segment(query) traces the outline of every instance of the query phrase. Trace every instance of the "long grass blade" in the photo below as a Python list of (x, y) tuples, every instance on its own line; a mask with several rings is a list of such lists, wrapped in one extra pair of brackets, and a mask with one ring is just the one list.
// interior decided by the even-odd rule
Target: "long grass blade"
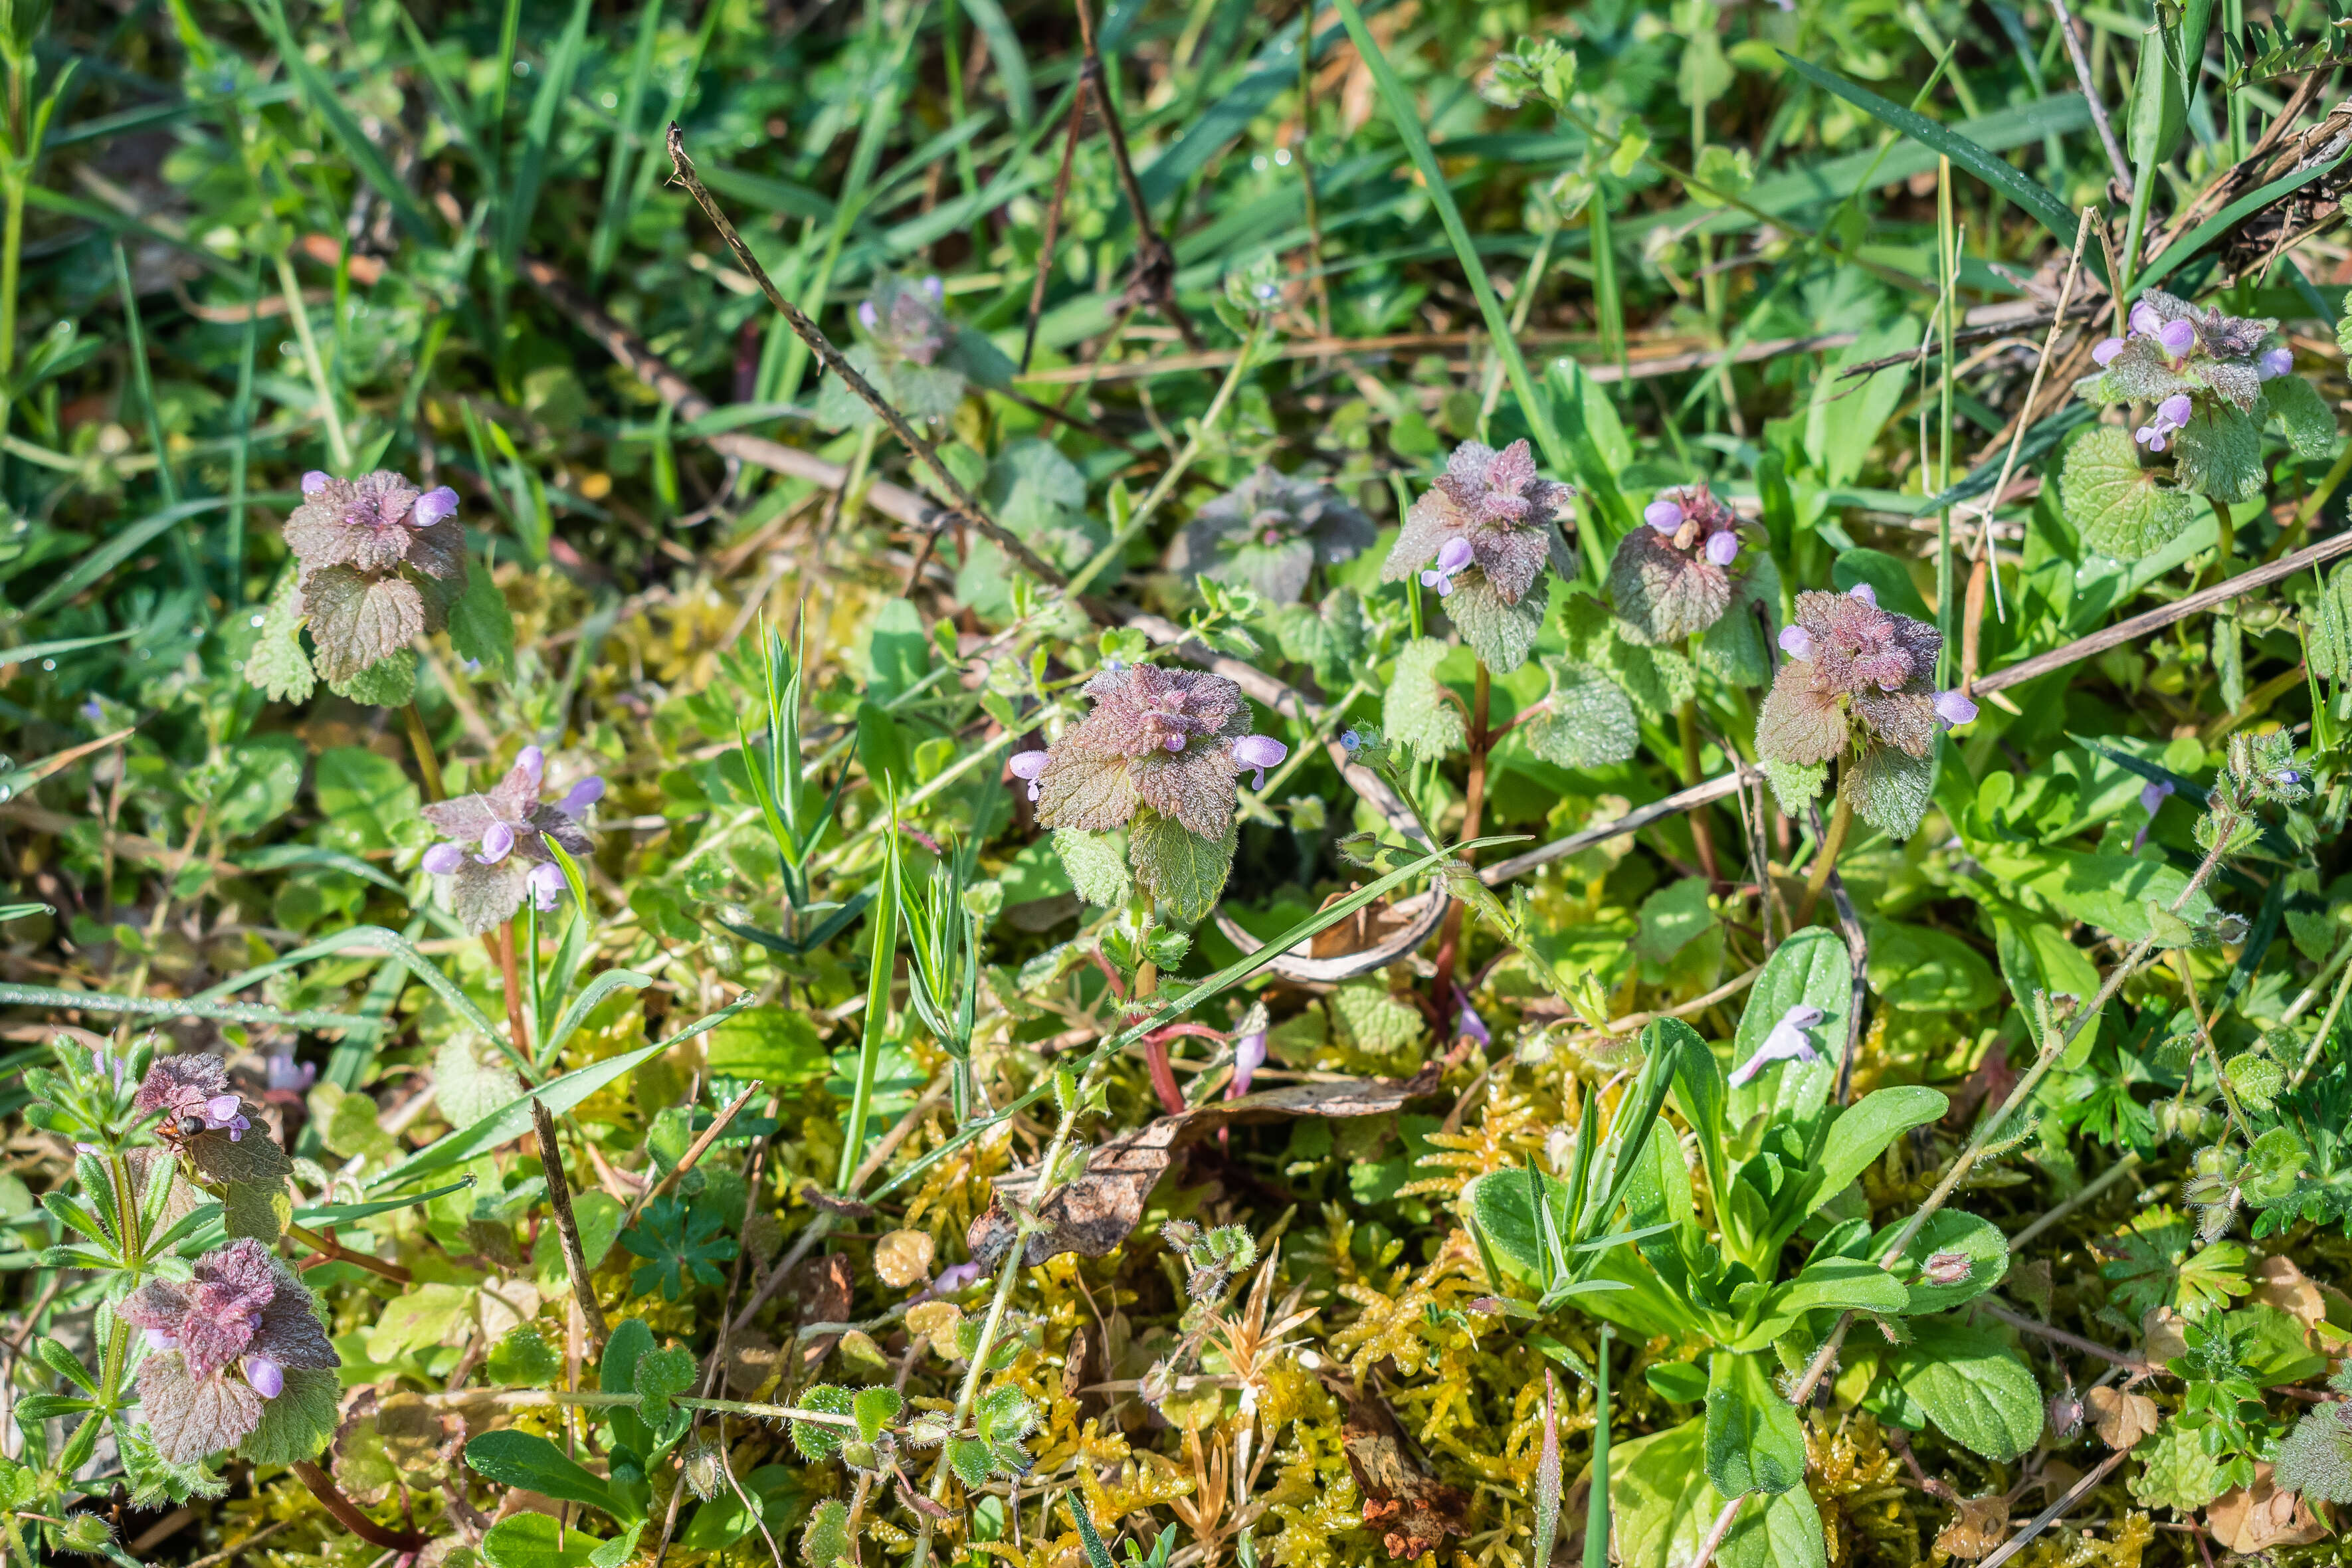
[(437, 237), (437, 227), (346, 108), (324, 74), (309, 58), (291, 32), (280, 0), (247, 0), (247, 6), (272, 38), (279, 58), (299, 85), (304, 100), (323, 120), (343, 155), (390, 207), (404, 231), (420, 243), (431, 244)]
[(2062, 244), (2071, 245), (2078, 217), (2060, 197), (1969, 138), (1861, 87), (1816, 64), (1783, 51), (1780, 57), (1801, 77), (1961, 167), (2000, 192), (2043, 225)]
[(1416, 106), (1374, 38), (1354, 0), (1334, 0), (1340, 18), (1367, 67), (1444, 227), (1479, 306), (1486, 328), (1547, 463), (1556, 474), (1570, 471), (1572, 458), (1553, 422), (1549, 402), (1531, 376), (1510, 324), (1423, 130)]
[(548, 61), (545, 76), (534, 95), (522, 151), (512, 185), (506, 194), (504, 219), (499, 237), (500, 275), (509, 275), (535, 213), (551, 152), (583, 48), (593, 0), (577, 0), (571, 18)]

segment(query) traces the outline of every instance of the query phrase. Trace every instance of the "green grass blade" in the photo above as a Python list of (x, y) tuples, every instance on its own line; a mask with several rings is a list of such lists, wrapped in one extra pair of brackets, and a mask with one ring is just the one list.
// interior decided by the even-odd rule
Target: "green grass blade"
[(534, 96), (526, 127), (524, 146), (513, 183), (508, 193), (499, 242), (501, 273), (510, 274), (535, 211), (561, 116), (579, 65), (591, 12), (591, 0), (577, 0), (572, 15), (548, 61), (545, 76)]
[(591, 246), (591, 282), (601, 280), (614, 261), (619, 242), (635, 205), (627, 181), (632, 151), (643, 121), (643, 104), (663, 10), (660, 0), (648, 0), (640, 17), (638, 36), (606, 165), (604, 187)]
[(54, 1008), (164, 1017), (195, 1017), (218, 1021), (279, 1025), (296, 1028), (339, 1029), (355, 1032), (382, 1029), (381, 1020), (358, 1015), (321, 1011), (288, 1012), (267, 1006), (162, 998), (120, 997), (98, 993), (0, 984), (0, 1005)]
[(639, 991), (655, 983), (652, 976), (627, 970), (610, 970), (597, 975), (564, 1010), (539, 1051), (542, 1065), (554, 1060), (562, 1047), (583, 1025), (589, 1013), (609, 994), (623, 987)]
[(1612, 1518), (1610, 1473), (1611, 1405), (1609, 1377), (1610, 1324), (1602, 1322), (1596, 1348), (1595, 1390), (1596, 1397), (1591, 1465), (1593, 1481), (1589, 1494), (1584, 1551), (1584, 1568), (1609, 1568)]
[(171, 505), (122, 529), (86, 553), (65, 575), (54, 582), (19, 613), (19, 620), (29, 620), (69, 599), (145, 547), (158, 536), (185, 520), (226, 507), (227, 501), (218, 499), (201, 499)]
[(146, 347), (143, 321), (131, 279), (126, 252), (119, 238), (113, 247), (119, 294), (124, 312), (128, 350), (133, 382), (146, 420), (156, 459), (158, 483), (167, 508), (177, 504), (181, 499), (176, 473), (171, 461), (160, 409), (156, 404)]
[(1548, 465), (1557, 475), (1570, 471), (1570, 456), (1553, 422), (1549, 400), (1532, 379), (1504, 309), (1496, 293), (1421, 123), (1415, 105), (1370, 33), (1354, 0), (1334, 0), (1341, 19), (1370, 70), (1385, 106), (1423, 181), (1476, 300), (1489, 334)]
[[(1968, 171), (2005, 195), (2043, 225), (2063, 245), (2071, 247), (2080, 220), (2060, 197), (1979, 144), (1955, 131), (1866, 89), (1814, 63), (1782, 51), (1782, 58), (1802, 77)], [(2104, 268), (2104, 256), (2085, 257)]]
[[(897, 947), (898, 896), (901, 869), (900, 839), (894, 824), (887, 833), (881, 875), (887, 888), (873, 905), (875, 921), (867, 995), (846, 1135), (843, 1148), (835, 1191), (850, 1196), (852, 1181), (861, 1159), (877, 1063), (888, 1028)], [(898, 803), (894, 799), (886, 804), (885, 813), (895, 818)]]
[(25, 664), (119, 641), (135, 636), (142, 628), (133, 627), (116, 632), (36, 643), (0, 650), (0, 669), (17, 664)]
[(247, 0), (248, 7), (272, 38), (280, 60), (299, 86), (303, 99), (320, 118), (352, 166), (390, 206), (401, 226), (420, 243), (432, 244), (437, 237), (436, 226), (394, 172), (343, 104), (324, 74), (309, 58), (291, 32), (279, 0)]
[(420, 952), (407, 938), (383, 926), (365, 925), (350, 928), (231, 977), (196, 994), (194, 1003), (207, 1003), (318, 958), (324, 957), (356, 944), (383, 948), (485, 1037), (496, 1043), (522, 1070), (532, 1071), (532, 1064), (520, 1054), (505, 1035), (458, 985)]
[(1015, 125), (1025, 128), (1036, 121), (1036, 104), (1028, 65), (1017, 36), (998, 0), (962, 0), (963, 7), (988, 43), (989, 51), (1006, 97), (1008, 110)]

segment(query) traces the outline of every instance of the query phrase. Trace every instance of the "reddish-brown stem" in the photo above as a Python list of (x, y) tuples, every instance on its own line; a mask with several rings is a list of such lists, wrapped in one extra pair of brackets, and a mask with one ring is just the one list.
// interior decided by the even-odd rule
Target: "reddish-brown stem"
[(501, 924), (496, 951), (500, 969), (511, 1037), (516, 1053), (525, 1060), (529, 1060), (531, 1047), (526, 1026), (522, 992), (514, 942), (513, 923), (511, 920)]
[(404, 1267), (344, 1247), (333, 1239), (302, 1226), (289, 1224), (287, 1233), (289, 1237), (310, 1248), (318, 1257), (318, 1261), (339, 1261), (352, 1264), (398, 1284), (406, 1285), (412, 1281), (412, 1275)]
[(1175, 1079), (1165, 1039), (1157, 1034), (1144, 1037), (1146, 1058), (1155, 1091), (1165, 1111), (1171, 1115), (1180, 1115), (1189, 1110), (1184, 1097)]
[(383, 1550), (404, 1553), (421, 1552), (433, 1539), (418, 1531), (396, 1530), (375, 1521), (365, 1514), (340, 1490), (331, 1478), (312, 1461), (297, 1461), (290, 1467), (322, 1506), (352, 1533)]
[[(1490, 673), (1482, 659), (1477, 665), (1468, 740), (1469, 754), (1463, 839), (1475, 839), (1481, 831), (1488, 756), (1496, 736), (1490, 726)], [(1434, 995), (1436, 1010), (1450, 1041), (1450, 1021), (1457, 1016), (1455, 971), (1459, 958), (1465, 905), (1457, 900), (1447, 912), (1441, 938)], [(1475, 858), (1465, 850), (1461, 857), (1467, 863)]]

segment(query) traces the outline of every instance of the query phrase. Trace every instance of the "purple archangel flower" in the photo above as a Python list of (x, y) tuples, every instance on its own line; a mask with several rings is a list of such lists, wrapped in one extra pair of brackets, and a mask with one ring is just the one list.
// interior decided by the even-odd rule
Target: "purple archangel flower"
[(1457, 1019), (1456, 1038), (1470, 1038), (1482, 1047), (1492, 1045), (1491, 1032), (1475, 1008), (1465, 999), (1461, 1005)]
[(1265, 788), (1265, 768), (1280, 765), (1288, 754), (1286, 744), (1279, 741), (1264, 735), (1251, 734), (1235, 741), (1232, 748), (1234, 757), (1242, 766), (1254, 770), (1252, 787), (1258, 790)]
[(554, 870), (552, 844), (577, 857), (591, 854), (593, 846), (579, 822), (579, 814), (603, 794), (603, 780), (593, 774), (575, 784), (560, 804), (547, 804), (539, 798), (546, 767), (543, 749), (533, 745), (524, 748), (505, 777), (490, 790), (425, 805), (425, 817), (452, 840), (428, 848), (422, 862), (427, 871), (452, 879), (448, 890), (453, 907), (470, 931), (479, 935), (512, 917), (529, 897), (548, 909), (545, 878), (534, 884), (530, 873), (539, 867)]
[(2187, 320), (2176, 320), (2164, 323), (2155, 334), (2157, 341), (2167, 354), (2175, 359), (2185, 357), (2197, 346), (2198, 337), (2195, 325)]
[(1811, 1062), (1819, 1059), (1819, 1054), (1805, 1032), (1823, 1021), (1823, 1011), (1808, 1004), (1798, 1004), (1787, 1009), (1754, 1055), (1734, 1070), (1728, 1080), (1733, 1087), (1745, 1085), (1773, 1062), (1790, 1060)]
[(461, 845), (450, 842), (436, 843), (426, 849), (422, 858), (423, 869), (436, 875), (449, 875), (457, 871), (465, 858), (465, 852)]
[(1008, 770), (1016, 778), (1027, 781), (1027, 798), (1034, 803), (1040, 797), (1041, 786), (1038, 781), (1046, 769), (1049, 754), (1045, 750), (1014, 752), (1008, 763)]
[(1937, 717), (1948, 726), (1965, 725), (1975, 721), (1979, 713), (1978, 705), (1967, 695), (1956, 689), (1935, 692), (1933, 704)]
[(483, 866), (498, 865), (512, 849), (516, 841), (516, 834), (512, 826), (503, 821), (493, 821), (485, 828), (480, 841), (481, 852), (475, 858)]
[(1224, 1098), (1229, 1100), (1240, 1098), (1249, 1093), (1255, 1071), (1263, 1066), (1267, 1057), (1267, 1034), (1262, 1030), (1236, 1037), (1234, 1044), (1234, 1075), (1226, 1089)]
[(1684, 509), (1672, 500), (1662, 499), (1652, 501), (1644, 510), (1643, 517), (1646, 523), (1658, 532), (1671, 536), (1679, 531), (1685, 519)]
[(1717, 566), (1729, 567), (1737, 558), (1740, 550), (1740, 539), (1736, 531), (1725, 531), (1713, 534), (1707, 540), (1705, 550), (1707, 559)]
[(1454, 586), (1453, 577), (1473, 563), (1474, 549), (1468, 539), (1457, 537), (1449, 540), (1440, 548), (1433, 568), (1422, 570), (1419, 579), (1423, 586), (1434, 589), (1441, 597), (1450, 594)]
[(551, 911), (556, 908), (567, 885), (565, 878), (560, 867), (551, 861), (533, 866), (528, 875), (529, 890), (536, 908), (542, 912)]
[(1849, 592), (1849, 596), (1874, 608), (1878, 604), (1877, 596), (1874, 586), (1865, 581), (1855, 584)]
[(2281, 346), (2265, 351), (2257, 360), (2257, 372), (2261, 380), (2269, 381), (2289, 374), (2294, 370), (2294, 357), (2291, 348)]
[(316, 1064), (299, 1062), (289, 1051), (278, 1051), (266, 1059), (266, 1087), (271, 1090), (289, 1090), (299, 1093), (306, 1091), (315, 1080), (317, 1070)]
[(2105, 369), (2126, 347), (2126, 339), (2121, 337), (2111, 337), (2101, 342), (2094, 347), (2092, 354), (2095, 363)]
[(1791, 624), (1781, 630), (1778, 639), (1779, 645), (1790, 658), (1801, 660), (1811, 659), (1814, 648), (1812, 636), (1801, 625)]
[(150, 1352), (139, 1370), (140, 1413), (159, 1454), (170, 1463), (185, 1465), (235, 1446), (261, 1425), (265, 1403), (284, 1394), (289, 1371), (327, 1372), (341, 1363), (318, 1317), (310, 1291), (257, 1240), (242, 1237), (199, 1258), (186, 1284), (154, 1279), (127, 1297), (116, 1310), (125, 1322), (142, 1331)]

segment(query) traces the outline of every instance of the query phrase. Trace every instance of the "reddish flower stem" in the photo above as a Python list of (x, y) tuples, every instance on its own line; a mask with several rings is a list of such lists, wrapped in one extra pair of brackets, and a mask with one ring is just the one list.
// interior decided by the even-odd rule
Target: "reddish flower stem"
[[(1463, 838), (1469, 841), (1479, 837), (1485, 803), (1487, 756), (1498, 733), (1489, 727), (1491, 676), (1483, 659), (1477, 662), (1474, 700), (1468, 740), (1469, 754)], [(1459, 959), (1465, 906), (1457, 900), (1446, 914), (1438, 954), (1434, 1001), (1440, 1019), (1447, 1022), (1441, 1031), (1450, 1042), (1450, 1022), (1459, 1015), (1454, 974)], [(1460, 857), (1466, 864), (1475, 860), (1475, 855), (1465, 850)]]
[(297, 1461), (290, 1467), (322, 1506), (352, 1533), (383, 1550), (404, 1553), (417, 1552), (430, 1543), (432, 1538), (418, 1531), (392, 1529), (371, 1519), (340, 1490), (331, 1478), (313, 1461)]
[(515, 1051), (526, 1061), (530, 1060), (531, 1047), (526, 1026), (522, 989), (519, 973), (512, 920), (500, 925), (496, 952), (500, 969), (509, 1023)]

